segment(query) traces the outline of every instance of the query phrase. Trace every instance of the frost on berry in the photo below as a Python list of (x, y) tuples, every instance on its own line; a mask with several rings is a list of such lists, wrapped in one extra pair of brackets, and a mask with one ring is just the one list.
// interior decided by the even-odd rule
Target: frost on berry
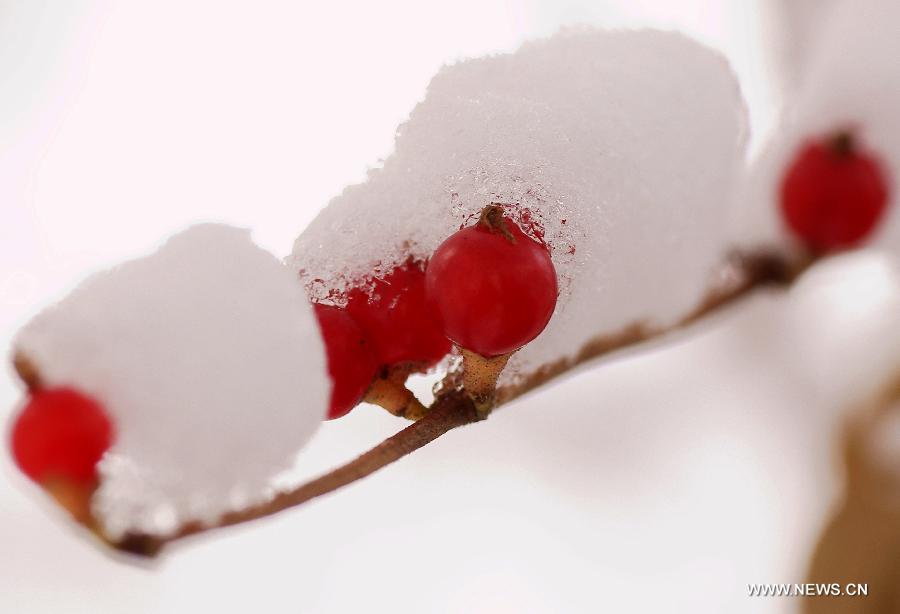
[(722, 230), (726, 223), (727, 197), (743, 151), (746, 117), (734, 77), (721, 56), (679, 35), (652, 31), (616, 32), (574, 30), (525, 45), (515, 53), (465, 61), (442, 69), (398, 132), (393, 153), (359, 185), (350, 186), (325, 208), (296, 242), (288, 261), (315, 299), (343, 293), (363, 278), (382, 278), (410, 258), (424, 262), (448, 236), (473, 221), (488, 203), (501, 203), (515, 224), (547, 244), (559, 278), (560, 295), (554, 316), (542, 334), (514, 355), (502, 378), (508, 382), (535, 372), (543, 365), (573, 356), (592, 336), (615, 333), (638, 321), (669, 323), (697, 306), (710, 284), (710, 272), (723, 256)]
[(297, 450), (308, 440), (326, 414), (331, 385), (326, 370), (325, 353), (313, 311), (294, 274), (250, 241), (247, 231), (214, 225), (194, 227), (170, 239), (155, 253), (91, 277), (59, 303), (36, 316), (15, 339), (15, 351), (32, 365), (42, 388), (72, 387), (101, 404), (116, 426), (116, 440), (99, 465), (100, 486), (92, 504), (100, 525), (114, 538), (128, 531), (163, 533), (188, 520), (209, 520), (234, 507), (266, 496), (273, 476), (290, 467)]
[[(883, 247), (900, 256), (900, 216), (896, 204), (897, 181), (900, 176), (900, 123), (896, 120), (900, 99), (900, 71), (895, 67), (900, 45), (896, 30), (900, 14), (900, 5), (890, 0), (872, 0), (861, 10), (852, 2), (836, 3), (825, 19), (804, 65), (804, 74), (770, 142), (750, 170), (740, 196), (732, 231), (735, 240), (747, 245), (767, 244), (783, 248), (791, 246), (809, 248), (809, 240), (793, 231), (791, 223), (785, 223), (781, 202), (783, 182), (814, 144), (822, 144), (843, 133), (851, 136), (854, 155), (844, 161), (857, 159), (855, 180), (821, 178), (817, 190), (827, 209), (836, 205), (837, 199), (848, 200), (836, 192), (851, 189), (859, 195), (853, 205), (862, 210), (871, 209), (881, 189), (884, 193), (884, 211), (867, 232), (854, 231), (853, 226), (869, 219), (865, 214), (849, 216), (841, 228), (830, 232), (844, 248), (847, 244)], [(877, 174), (880, 187), (862, 186), (877, 181), (859, 176)], [(868, 161), (869, 170), (860, 171), (859, 157)], [(834, 238), (826, 241), (833, 249)], [(814, 222), (804, 216), (808, 226)], [(833, 168), (831, 173), (843, 171)]]

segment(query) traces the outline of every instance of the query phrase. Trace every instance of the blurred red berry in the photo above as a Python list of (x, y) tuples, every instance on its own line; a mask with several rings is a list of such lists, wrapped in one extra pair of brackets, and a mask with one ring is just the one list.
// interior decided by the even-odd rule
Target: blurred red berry
[(111, 420), (98, 402), (74, 390), (67, 388), (34, 391), (21, 413), (16, 417), (11, 434), (12, 454), (21, 471), (35, 481), (41, 483), (60, 478), (86, 484), (96, 479), (96, 465), (112, 443), (114, 435)]
[(371, 342), (379, 366), (391, 366), (401, 363), (411, 363), (421, 371), (433, 365), (450, 352), (451, 344), (443, 333), (435, 306), (426, 300), (424, 262), (409, 261), (395, 268), (382, 279), (375, 279), (371, 294), (360, 288), (355, 288), (348, 293), (347, 311), (362, 328)]
[(538, 336), (547, 324), (554, 310), (558, 294), (556, 272), (546, 247), (529, 238), (514, 222), (504, 217), (500, 207), (492, 205), (485, 210), (477, 224), (454, 233), (437, 248), (429, 264), (426, 276), (426, 288), (429, 296), (438, 306), (445, 334), (459, 346), (487, 357), (505, 354), (518, 349)]
[(337, 307), (315, 304), (314, 308), (326, 347), (328, 371), (333, 381), (333, 386), (327, 418), (332, 419), (345, 415), (358, 404), (375, 376), (376, 365), (364, 332), (345, 310)]
[(828, 139), (806, 143), (791, 162), (782, 180), (780, 196), (782, 213), (790, 230), (814, 252), (826, 252), (854, 246), (869, 236), (882, 217), (888, 201), (889, 192), (886, 174), (878, 159), (868, 152), (860, 150), (850, 134), (842, 132)]

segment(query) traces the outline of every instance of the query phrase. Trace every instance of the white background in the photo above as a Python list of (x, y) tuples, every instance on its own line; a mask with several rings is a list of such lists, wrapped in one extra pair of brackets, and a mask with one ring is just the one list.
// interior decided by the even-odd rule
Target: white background
[[(186, 543), (148, 567), (111, 557), (80, 535), (0, 455), (0, 612), (466, 612), (760, 612), (789, 610), (798, 600), (747, 598), (747, 582), (802, 582), (806, 556), (836, 489), (832, 447), (833, 419), (810, 402), (813, 394), (791, 366), (801, 360), (781, 338), (782, 299), (763, 295), (713, 321), (692, 336), (585, 371), (501, 410), (487, 422), (454, 433), (368, 480), (274, 519)], [(16, 328), (91, 271), (149, 250), (164, 237), (196, 220), (218, 220), (253, 228), (255, 240), (281, 256), (320, 207), (390, 150), (393, 134), (441, 64), (469, 55), (514, 49), (525, 38), (549, 34), (562, 24), (657, 25), (681, 29), (726, 52), (741, 76), (757, 139), (772, 126), (780, 85), (775, 69), (780, 37), (777, 8), (765, 2), (510, 0), (293, 2), (0, 0), (0, 341), (6, 350)], [(310, 476), (357, 454), (403, 425), (373, 407), (361, 407), (345, 419), (327, 424), (299, 461)], [(8, 367), (0, 382), (0, 419), (13, 412), (21, 392)]]

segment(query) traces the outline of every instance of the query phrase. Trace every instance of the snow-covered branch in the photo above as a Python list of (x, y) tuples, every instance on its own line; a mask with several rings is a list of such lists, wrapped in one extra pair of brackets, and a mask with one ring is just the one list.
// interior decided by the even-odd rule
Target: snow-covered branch
[[(424, 417), (355, 459), (327, 473), (292, 490), (279, 494), (269, 501), (224, 516), (212, 524), (191, 523), (180, 528), (176, 533), (163, 538), (145, 534), (129, 533), (113, 545), (122, 550), (146, 556), (156, 555), (165, 544), (212, 530), (264, 518), (337, 490), (386, 467), (458, 427), (479, 421), (481, 417), (469, 397), (462, 390), (449, 390), (437, 397)], [(755, 290), (767, 287), (786, 287), (808, 266), (807, 262), (792, 263), (775, 254), (758, 253), (745, 255), (735, 254), (727, 262), (717, 285), (695, 311), (671, 327), (654, 328), (638, 325), (628, 327), (617, 334), (592, 340), (586, 344), (573, 360), (554, 365), (518, 386), (502, 388), (497, 400), (499, 406), (543, 385), (588, 362), (609, 354), (690, 326), (722, 308), (732, 305)]]

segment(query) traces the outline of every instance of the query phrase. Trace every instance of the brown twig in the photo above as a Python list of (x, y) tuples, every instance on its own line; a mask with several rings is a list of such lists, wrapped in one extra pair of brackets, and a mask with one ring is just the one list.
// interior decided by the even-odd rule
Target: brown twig
[[(173, 535), (162, 537), (130, 535), (114, 545), (119, 549), (143, 555), (155, 555), (166, 543), (210, 530), (263, 518), (331, 492), (367, 476), (431, 442), (454, 428), (477, 421), (480, 417), (471, 400), (458, 390), (448, 389), (438, 396), (426, 416), (352, 461), (291, 491), (282, 493), (265, 503), (225, 515), (214, 525), (187, 524)], [(688, 326), (720, 308), (733, 303), (757, 288), (765, 286), (787, 286), (809, 265), (809, 261), (791, 263), (781, 256), (765, 253), (752, 254), (736, 254), (729, 258), (719, 282), (695, 310), (674, 325), (667, 327), (653, 327), (637, 323), (617, 333), (592, 339), (572, 358), (546, 366), (514, 387), (506, 387), (498, 390), (497, 405), (505, 403), (559, 376), (584, 363), (607, 354)]]
[(453, 429), (476, 421), (478, 416), (473, 403), (462, 393), (452, 393), (437, 399), (427, 415), (353, 460), (338, 468), (291, 491), (280, 494), (268, 502), (224, 515), (214, 526), (195, 524), (184, 525), (176, 534), (164, 538), (135, 534), (129, 535), (116, 545), (119, 549), (142, 555), (155, 555), (165, 543), (212, 529), (233, 525), (270, 516), (278, 512), (301, 504), (363, 478), (415, 451)]
[(788, 286), (811, 264), (811, 260), (805, 258), (796, 262), (789, 262), (782, 256), (765, 252), (745, 254), (736, 252), (728, 257), (720, 273), (721, 280), (693, 311), (673, 325), (666, 327), (653, 326), (641, 322), (637, 322), (615, 333), (599, 336), (590, 340), (572, 357), (545, 365), (516, 385), (500, 388), (497, 395), (497, 405), (504, 404), (560, 376), (585, 363), (611, 353), (687, 327), (721, 307), (732, 304), (738, 299), (758, 288), (766, 286)]

